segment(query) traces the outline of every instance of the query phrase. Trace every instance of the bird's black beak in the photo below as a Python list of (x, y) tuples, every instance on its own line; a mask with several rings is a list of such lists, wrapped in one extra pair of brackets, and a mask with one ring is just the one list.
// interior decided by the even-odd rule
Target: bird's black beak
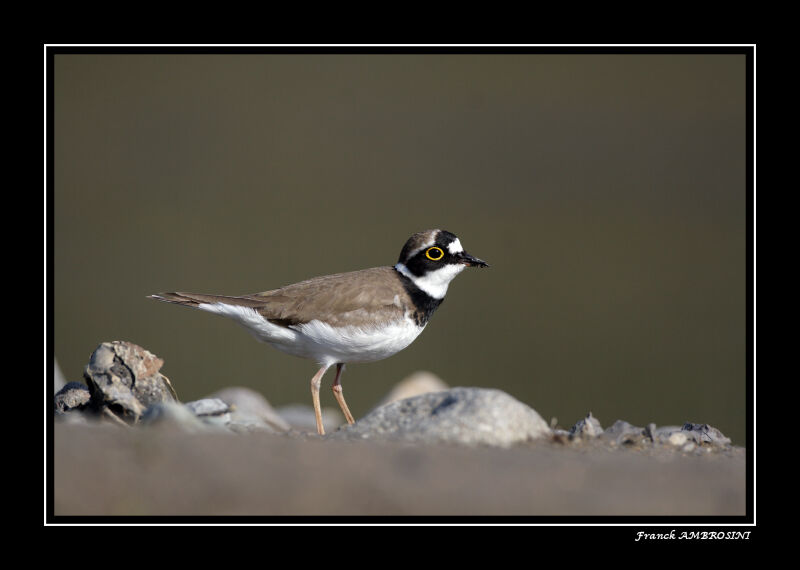
[(474, 267), (489, 267), (489, 264), (484, 261), (473, 256), (463, 251), (456, 254), (456, 256), (463, 265)]

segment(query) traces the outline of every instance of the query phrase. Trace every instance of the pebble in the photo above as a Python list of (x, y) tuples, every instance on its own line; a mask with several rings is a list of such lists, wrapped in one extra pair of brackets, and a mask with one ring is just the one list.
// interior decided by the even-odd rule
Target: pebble
[(290, 424), (272, 407), (264, 396), (255, 390), (243, 387), (232, 387), (220, 390), (211, 394), (208, 398), (218, 398), (230, 406), (231, 422), (228, 427), (236, 431), (264, 431), (276, 433), (288, 432), (291, 428)]
[(231, 421), (230, 406), (219, 398), (207, 398), (183, 404), (187, 409), (204, 422), (211, 424), (222, 426), (227, 426)]
[(586, 417), (578, 421), (569, 431), (569, 437), (582, 437), (593, 438), (601, 435), (604, 431), (599, 421), (593, 416), (591, 410)]
[(686, 422), (682, 428), (682, 433), (686, 433), (687, 437), (693, 439), (696, 444), (706, 444), (708, 443), (716, 445), (726, 446), (731, 444), (731, 440), (723, 435), (719, 430), (707, 424), (701, 424)]
[(670, 439), (675, 432), (681, 431), (681, 426), (668, 425), (670, 426), (663, 426), (653, 429), (653, 442), (658, 444), (662, 444), (671, 443)]
[(190, 402), (184, 404), (191, 412), (198, 416), (220, 416), (229, 413), (230, 407), (227, 403), (217, 398), (208, 398)]
[(161, 428), (174, 429), (188, 433), (197, 433), (209, 430), (208, 424), (205, 423), (192, 412), (190, 408), (182, 404), (175, 402), (159, 402), (148, 407), (142, 415), (140, 423), (144, 426), (157, 426)]
[(640, 443), (647, 438), (644, 428), (635, 426), (623, 420), (617, 420), (614, 424), (603, 432), (602, 437), (612, 442), (616, 445), (635, 445)]
[(82, 410), (87, 406), (90, 400), (90, 393), (88, 388), (84, 384), (77, 382), (69, 382), (60, 389), (54, 396), (54, 409), (55, 413), (61, 415), (73, 410)]
[(677, 447), (683, 446), (687, 441), (687, 437), (684, 433), (680, 432), (674, 432), (668, 439), (669, 443)]

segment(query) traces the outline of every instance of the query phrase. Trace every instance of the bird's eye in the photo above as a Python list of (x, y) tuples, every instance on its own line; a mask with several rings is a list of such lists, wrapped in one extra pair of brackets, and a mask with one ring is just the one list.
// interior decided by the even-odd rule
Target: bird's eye
[(436, 261), (441, 260), (444, 255), (444, 253), (442, 249), (438, 247), (429, 247), (425, 253), (427, 258), (431, 260)]

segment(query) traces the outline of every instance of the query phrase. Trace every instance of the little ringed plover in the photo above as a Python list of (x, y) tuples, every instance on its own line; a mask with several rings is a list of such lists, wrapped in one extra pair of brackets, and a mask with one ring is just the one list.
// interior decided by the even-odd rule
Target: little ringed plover
[(448, 231), (433, 229), (413, 234), (406, 242), (395, 265), (317, 277), (269, 291), (241, 296), (171, 292), (153, 294), (150, 298), (195, 308), (232, 318), (247, 329), (255, 338), (289, 354), (316, 361), (320, 367), (310, 382), (318, 434), (324, 435), (319, 397), (321, 379), (328, 368), (336, 364), (333, 393), (349, 424), (355, 423), (342, 394), (341, 375), (345, 364), (382, 360), (407, 347), (424, 329), (433, 313), (443, 301), (450, 282), (466, 267), (488, 267), (487, 263), (467, 253), (456, 236)]

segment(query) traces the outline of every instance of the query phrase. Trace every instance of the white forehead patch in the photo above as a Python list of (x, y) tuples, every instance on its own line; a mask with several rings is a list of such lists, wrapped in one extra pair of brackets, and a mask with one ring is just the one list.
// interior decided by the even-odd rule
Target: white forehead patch
[(450, 253), (453, 254), (459, 253), (464, 251), (460, 241), (457, 237), (454, 241), (453, 241), (447, 246)]

